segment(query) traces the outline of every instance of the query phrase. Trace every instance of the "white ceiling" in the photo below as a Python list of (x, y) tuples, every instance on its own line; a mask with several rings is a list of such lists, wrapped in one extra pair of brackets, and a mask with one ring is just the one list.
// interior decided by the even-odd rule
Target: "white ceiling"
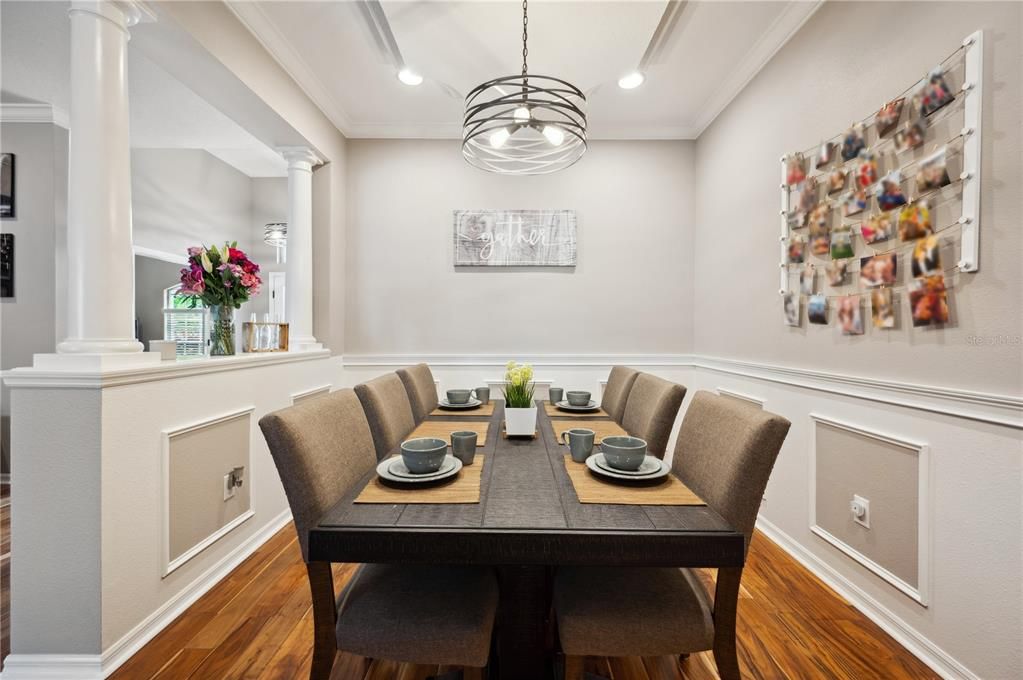
[[(301, 1), (228, 2), (234, 12), (348, 137), (461, 137), (462, 98), (472, 87), (490, 78), (518, 73), (521, 68), (521, 3), (507, 0), (466, 2), (382, 0), (382, 6), (404, 61), (427, 79), (417, 88), (399, 83), (391, 53), (381, 47), (359, 2), (311, 2)], [(679, 18), (646, 69), (647, 80), (640, 88), (626, 92), (617, 87), (617, 79), (638, 65), (668, 5), (665, 0), (576, 1), (533, 0), (529, 9), (529, 71), (562, 77), (589, 93), (589, 135), (594, 138), (695, 138), (820, 5), (820, 0), (761, 2), (684, 2)]]
[[(130, 106), (131, 145), (135, 148), (187, 148), (204, 149), (250, 177), (286, 176), (286, 163), (282, 157), (166, 72), (137, 49), (130, 49), (128, 63)], [(66, 112), (69, 106), (69, 25), (66, 2), (29, 2), (4, 0), (0, 6), (0, 22), (2, 26), (2, 89), (5, 100), (43, 102)]]

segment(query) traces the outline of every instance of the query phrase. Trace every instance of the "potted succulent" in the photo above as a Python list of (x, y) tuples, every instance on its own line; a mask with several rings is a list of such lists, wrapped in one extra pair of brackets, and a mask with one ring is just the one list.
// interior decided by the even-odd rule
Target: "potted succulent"
[(505, 402), (505, 426), (506, 434), (510, 436), (534, 436), (536, 432), (537, 414), (537, 408), (533, 399), (534, 391), (534, 386), (532, 382), (533, 370), (530, 365), (520, 365), (512, 361), (506, 365), (505, 384), (503, 391)]
[(235, 355), (235, 334), (234, 311), (260, 291), (259, 266), (251, 261), (244, 252), (237, 248), (237, 243), (230, 243), (219, 249), (215, 246), (192, 247), (188, 249), (188, 266), (181, 270), (181, 285), (177, 295), (184, 298), (190, 298), (192, 304), (196, 306), (200, 302), (209, 309), (210, 319), (209, 351), (211, 355)]

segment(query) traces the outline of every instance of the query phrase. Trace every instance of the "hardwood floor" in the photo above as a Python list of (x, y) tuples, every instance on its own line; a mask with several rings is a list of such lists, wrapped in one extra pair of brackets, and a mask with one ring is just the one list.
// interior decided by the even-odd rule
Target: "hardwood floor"
[[(114, 673), (111, 680), (206, 680), (263, 680), (305, 678), (311, 661), (312, 622), (308, 588), (293, 527), (286, 527)], [(744, 678), (782, 679), (825, 678), (860, 680), (867, 678), (937, 678), (936, 674), (762, 535), (756, 534), (752, 543), (740, 597), (738, 630), (740, 662)], [(709, 680), (717, 677), (710, 652), (692, 655), (681, 663), (675, 657), (587, 659), (586, 670), (614, 680)], [(340, 653), (331, 680), (423, 680), (448, 669), (365, 659)], [(337, 589), (351, 576), (353, 565), (335, 565), (335, 580)], [(713, 572), (705, 569), (700, 576), (712, 583)]]

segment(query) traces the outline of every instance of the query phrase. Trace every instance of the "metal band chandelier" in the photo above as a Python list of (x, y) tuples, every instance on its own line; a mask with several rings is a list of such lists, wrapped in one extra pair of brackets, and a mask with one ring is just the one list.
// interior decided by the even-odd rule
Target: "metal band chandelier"
[(586, 97), (577, 87), (559, 78), (529, 74), (527, 66), (528, 46), (528, 23), (527, 0), (523, 0), (522, 74), (497, 78), (483, 83), (475, 88), (466, 96), (462, 148), (463, 156), (473, 166), (495, 173), (515, 175), (549, 174), (567, 168), (579, 160), (586, 151)]

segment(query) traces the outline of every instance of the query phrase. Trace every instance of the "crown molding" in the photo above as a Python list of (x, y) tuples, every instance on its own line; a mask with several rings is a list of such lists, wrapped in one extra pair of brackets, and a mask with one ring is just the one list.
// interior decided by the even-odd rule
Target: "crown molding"
[(60, 108), (48, 104), (36, 103), (0, 103), (0, 123), (43, 123), (56, 125), (65, 129), (69, 129), (69, 117), (68, 112)]

